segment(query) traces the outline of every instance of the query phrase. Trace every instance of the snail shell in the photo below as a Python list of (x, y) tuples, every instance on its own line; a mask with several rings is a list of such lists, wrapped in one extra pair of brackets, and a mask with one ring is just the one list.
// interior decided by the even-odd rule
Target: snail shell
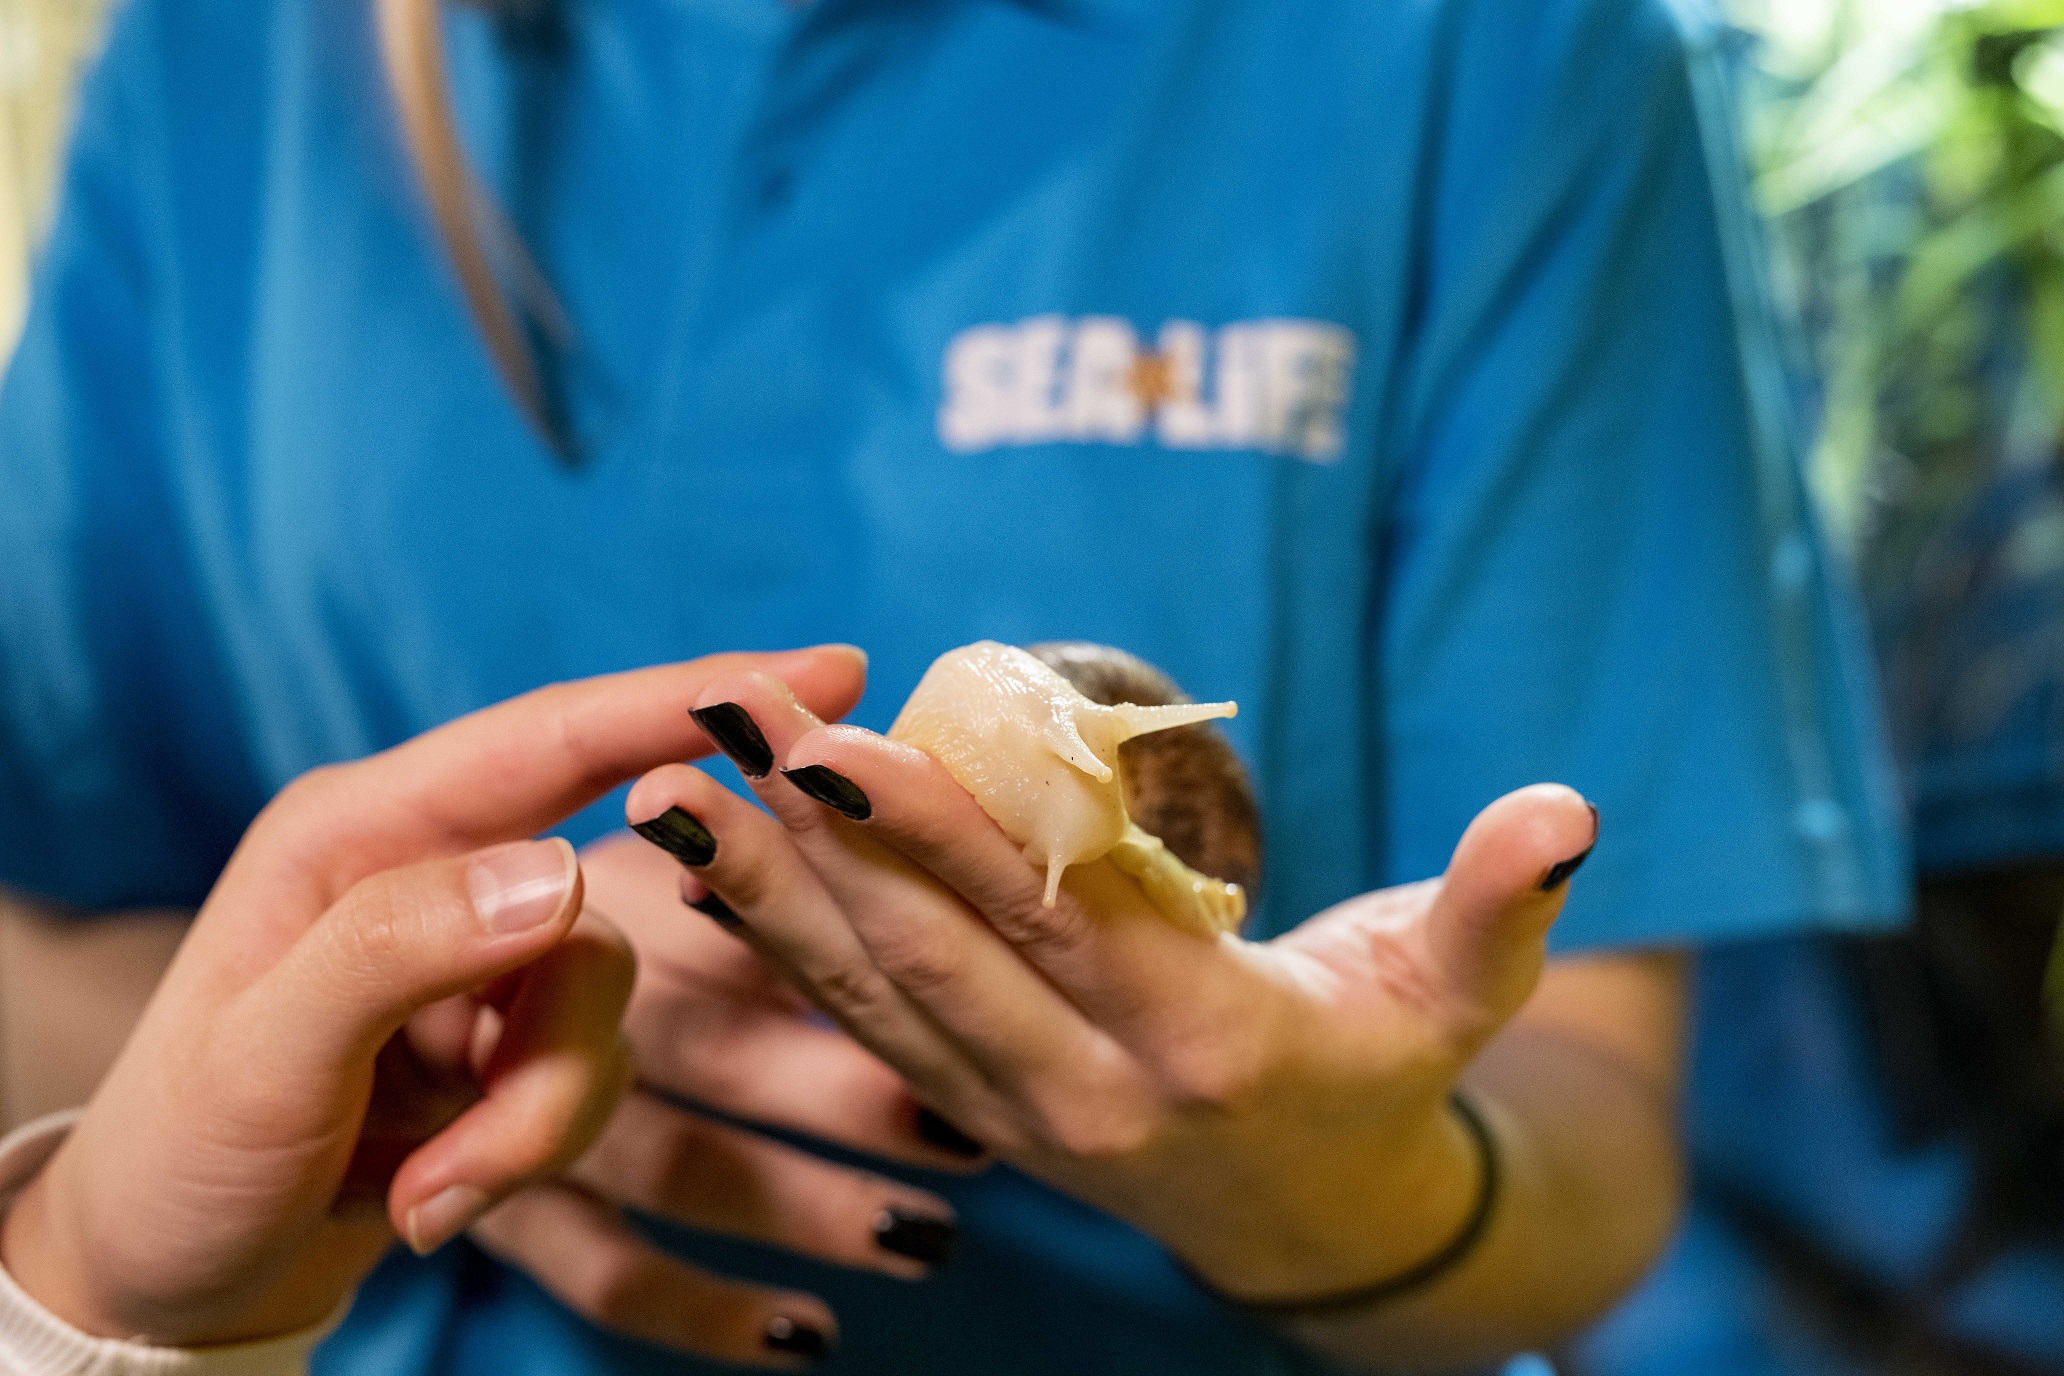
[[(1125, 807), (1131, 819), (1195, 871), (1243, 887), (1251, 903), (1262, 882), (1264, 850), (1259, 808), (1244, 764), (1223, 733), (1213, 724), (1201, 723), (1148, 734), (1122, 743), (1119, 752)], [(1111, 646), (1083, 641), (1032, 644), (1027, 651), (1058, 672), (1094, 703), (1160, 705), (1193, 701), (1168, 674), (1142, 658)]]
[[(1122, 747), (1138, 738), (1234, 715), (1234, 703), (1192, 704), (1159, 672), (1123, 653), (1074, 643), (1041, 647), (1047, 658), (987, 640), (946, 653), (930, 667), (889, 732), (891, 738), (918, 747), (939, 760), (1034, 863), (1046, 870), (1045, 903), (1053, 905), (1066, 867), (1106, 857), (1136, 879), (1159, 912), (1180, 926), (1205, 934), (1235, 930), (1246, 913), (1242, 885), (1198, 873), (1128, 814)], [(1070, 677), (1106, 691), (1137, 684), (1164, 702), (1094, 701)], [(1252, 815), (1235, 759), (1232, 774)], [(1249, 851), (1258, 861), (1258, 839)]]

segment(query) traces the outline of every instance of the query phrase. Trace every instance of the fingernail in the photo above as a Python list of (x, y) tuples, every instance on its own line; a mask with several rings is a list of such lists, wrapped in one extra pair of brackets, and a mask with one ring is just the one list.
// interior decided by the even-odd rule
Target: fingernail
[(784, 776), (806, 795), (838, 811), (852, 820), (863, 821), (871, 816), (871, 805), (865, 794), (853, 782), (825, 766), (811, 765), (792, 770), (783, 770)]
[(696, 900), (688, 901), (687, 905), (707, 916), (726, 931), (740, 932), (746, 924), (722, 898), (712, 892)]
[(925, 1142), (946, 1153), (966, 1159), (972, 1159), (983, 1155), (986, 1149), (982, 1144), (965, 1133), (943, 1116), (928, 1108), (920, 1108), (916, 1117), (916, 1133)]
[(784, 1316), (777, 1316), (770, 1321), (764, 1333), (764, 1346), (770, 1351), (800, 1356), (815, 1361), (829, 1357), (833, 1345), (824, 1333), (813, 1325)]
[(774, 766), (774, 755), (766, 739), (749, 713), (737, 703), (724, 702), (705, 708), (691, 709), (691, 715), (709, 738), (751, 779), (765, 778)]
[(492, 933), (509, 934), (535, 928), (559, 914), (574, 874), (569, 844), (557, 838), (543, 841), (518, 842), (493, 848), (477, 855), (467, 869), (466, 882), (475, 911)]
[(694, 868), (705, 867), (713, 861), (717, 852), (717, 840), (698, 818), (678, 806), (672, 806), (658, 816), (644, 822), (632, 824), (632, 829), (645, 839), (671, 854), (685, 865)]
[(883, 1250), (934, 1267), (944, 1264), (950, 1257), (958, 1237), (957, 1224), (952, 1220), (891, 1206), (882, 1210), (874, 1224), (876, 1243)]
[(1593, 843), (1576, 855), (1555, 864), (1549, 869), (1539, 885), (1540, 891), (1545, 893), (1553, 891), (1568, 881), (1586, 861), (1595, 847), (1599, 829), (1599, 815), (1596, 806), (1586, 802), (1593, 819)]
[(407, 1243), (419, 1255), (428, 1255), (474, 1222), (487, 1206), (489, 1197), (482, 1191), (469, 1185), (456, 1185), (447, 1188), (408, 1211), (405, 1219)]

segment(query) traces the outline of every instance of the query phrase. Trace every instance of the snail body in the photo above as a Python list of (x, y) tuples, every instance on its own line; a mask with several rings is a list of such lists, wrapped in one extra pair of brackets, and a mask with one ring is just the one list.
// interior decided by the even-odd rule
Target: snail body
[(889, 732), (890, 738), (918, 747), (938, 760), (1046, 876), (1045, 903), (1052, 906), (1066, 868), (1107, 857), (1138, 881), (1157, 910), (1175, 924), (1207, 934), (1235, 930), (1246, 913), (1242, 886), (1197, 873), (1128, 816), (1119, 747), (1136, 737), (1235, 715), (1235, 703), (1099, 703), (1084, 695), (1069, 678), (1026, 650), (985, 640), (944, 654), (927, 671)]

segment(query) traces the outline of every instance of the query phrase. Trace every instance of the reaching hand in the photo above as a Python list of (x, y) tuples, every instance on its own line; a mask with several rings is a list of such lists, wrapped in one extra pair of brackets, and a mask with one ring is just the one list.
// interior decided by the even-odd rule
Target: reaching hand
[(802, 697), (835, 714), (851, 703), (862, 668), (853, 652), (832, 649), (773, 656), (729, 656), (547, 689), (471, 716), (367, 761), (315, 771), (287, 788), (250, 828), (121, 1056), (69, 1138), (6, 1218), (3, 1256), (16, 1281), (58, 1315), (88, 1332), (182, 1346), (250, 1339), (306, 1327), (333, 1311), (398, 1233), (423, 1250), (438, 1245), (511, 1192), (566, 1165), (595, 1137), (630, 1073), (618, 1023), (634, 978), (628, 945), (605, 923), (583, 915), (582, 873), (564, 841), (525, 841), (643, 770), (705, 749), (686, 711), (710, 676), (750, 663), (785, 678)]

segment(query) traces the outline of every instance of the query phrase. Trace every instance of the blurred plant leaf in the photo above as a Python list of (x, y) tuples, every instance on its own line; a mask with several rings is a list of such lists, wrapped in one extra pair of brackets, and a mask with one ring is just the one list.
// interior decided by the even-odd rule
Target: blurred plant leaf
[(2043, 987), (2043, 999), (2047, 1011), (2050, 1038), (2064, 1043), (2064, 919), (2060, 919), (2058, 930), (2053, 942)]
[(1766, 215), (1781, 215), (1824, 197), (1924, 150), (1937, 135), (1952, 104), (1936, 84), (1912, 77), (1873, 93), (1869, 100), (1824, 121), (1825, 127), (1805, 137), (1796, 136), (1795, 152), (1758, 177), (1757, 198)]
[(1925, 148), (1953, 107), (1954, 89), (1928, 72), (1926, 35), (1894, 34), (1864, 44), (1841, 58), (1793, 104), (1766, 136), (1757, 196), (1767, 214), (1780, 215), (1839, 190)]
[(1973, 276), (1998, 259), (2016, 240), (2019, 229), (2010, 208), (1983, 201), (1948, 224), (1925, 235), (1913, 246), (1887, 323), (1896, 338), (1934, 324), (1945, 308), (1952, 305)]
[(2064, 414), (2064, 269), (2052, 261), (2031, 277), (2029, 334), (2035, 380), (2045, 393), (2046, 409), (2053, 415)]

